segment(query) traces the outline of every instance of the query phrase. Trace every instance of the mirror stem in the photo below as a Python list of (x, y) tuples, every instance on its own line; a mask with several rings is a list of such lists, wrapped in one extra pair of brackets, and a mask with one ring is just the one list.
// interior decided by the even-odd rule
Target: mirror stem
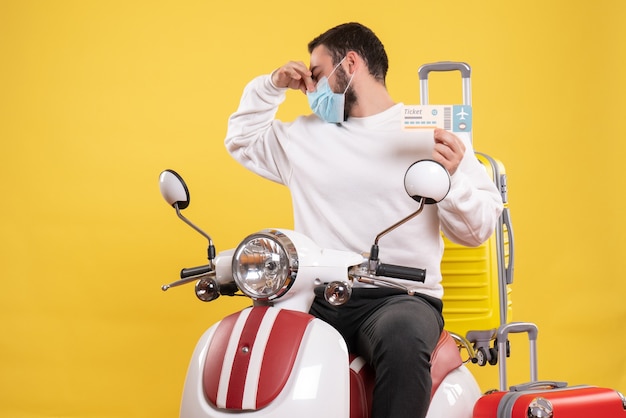
[(176, 211), (178, 217), (195, 230), (203, 236), (209, 241), (208, 251), (208, 258), (211, 268), (213, 268), (213, 261), (215, 257), (215, 247), (212, 238), (198, 227), (186, 218), (182, 214), (179, 207), (178, 202), (173, 205)]
[(419, 206), (416, 212), (401, 220), (396, 223), (383, 231), (376, 236), (374, 243), (371, 248), (369, 259), (369, 271), (376, 271), (376, 266), (379, 260), (378, 258), (379, 250), (378, 242), (383, 236), (397, 228), (415, 217), (421, 213), (425, 206), (426, 198), (421, 197), (419, 201)]
[(395, 224), (391, 226), (377, 235), (375, 239), (374, 244), (376, 246), (378, 245), (378, 241), (385, 235), (390, 232), (412, 219), (421, 213), (424, 208), (426, 199), (421, 197), (419, 201), (419, 207), (416, 212), (401, 220)]

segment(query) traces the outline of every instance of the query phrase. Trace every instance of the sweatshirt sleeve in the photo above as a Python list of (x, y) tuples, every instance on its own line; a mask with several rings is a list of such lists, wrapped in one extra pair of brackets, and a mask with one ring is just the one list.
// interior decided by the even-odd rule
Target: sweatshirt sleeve
[(273, 85), (269, 75), (263, 75), (252, 80), (245, 88), (237, 110), (229, 117), (225, 146), (233, 158), (251, 171), (277, 183), (286, 184), (286, 177), (289, 172), (289, 162), (286, 156), (286, 143), (285, 124), (275, 119), (278, 107), (286, 98), (286, 89), (279, 88)]
[(466, 146), (466, 153), (458, 169), (451, 178), (451, 190), (444, 200), (438, 203), (438, 209), (442, 230), (449, 239), (459, 244), (469, 246), (478, 246), (488, 239), (493, 232), (503, 208), (502, 198), (494, 183), (488, 175), (486, 170), (474, 155), (474, 151), (468, 138), (463, 138)]

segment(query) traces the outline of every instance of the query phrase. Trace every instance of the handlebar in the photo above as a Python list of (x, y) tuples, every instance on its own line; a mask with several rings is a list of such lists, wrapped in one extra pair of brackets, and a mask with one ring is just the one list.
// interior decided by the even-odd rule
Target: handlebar
[(402, 279), (415, 281), (424, 283), (426, 276), (426, 269), (415, 268), (397, 265), (387, 264), (382, 263), (377, 265), (376, 269), (375, 274), (379, 276), (384, 276), (392, 278)]
[(170, 287), (175, 287), (189, 283), (201, 278), (205, 275), (214, 272), (211, 264), (201, 266), (188, 268), (183, 268), (180, 273), (180, 277), (181, 279), (169, 284), (165, 284), (160, 288), (164, 291), (167, 291)]
[(198, 267), (184, 268), (181, 270), (180, 275), (181, 279), (183, 279), (208, 273), (213, 270), (210, 264), (207, 265), (199, 266)]

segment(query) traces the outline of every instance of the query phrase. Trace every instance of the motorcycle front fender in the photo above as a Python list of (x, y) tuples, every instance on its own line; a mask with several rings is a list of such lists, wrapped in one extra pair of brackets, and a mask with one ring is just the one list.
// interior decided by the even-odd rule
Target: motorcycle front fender
[[(264, 417), (349, 418), (349, 366), (347, 348), (341, 335), (328, 324), (307, 314), (271, 307), (249, 308), (224, 319), (207, 330), (200, 339), (193, 353), (186, 378), (181, 406), (181, 418), (232, 418), (234, 413), (241, 417), (259, 418)], [(303, 321), (300, 341), (291, 341), (297, 333), (281, 331), (278, 327), (281, 315), (289, 315), (288, 321), (291, 327), (294, 322)], [(285, 374), (285, 381), (281, 388), (267, 393), (267, 384), (260, 384), (264, 375)], [(293, 359), (276, 357), (275, 352), (286, 353), (286, 345), (296, 344)], [(242, 367), (239, 359), (247, 356), (246, 367)], [(282, 367), (287, 363), (291, 364), (288, 371)], [(225, 326), (226, 322), (232, 322), (232, 326)], [(253, 319), (262, 316), (257, 322)]]

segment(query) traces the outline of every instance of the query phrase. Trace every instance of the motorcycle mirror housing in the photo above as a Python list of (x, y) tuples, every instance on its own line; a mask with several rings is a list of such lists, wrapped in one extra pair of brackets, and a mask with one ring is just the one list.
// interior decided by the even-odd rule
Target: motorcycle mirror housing
[(162, 172), (159, 177), (160, 193), (168, 204), (181, 210), (187, 208), (190, 202), (190, 197), (188, 189), (184, 181), (180, 175), (173, 170), (169, 170), (169, 169)]
[(421, 160), (412, 164), (407, 170), (404, 181), (405, 185), (405, 189), (409, 196), (418, 202), (424, 199), (424, 203), (429, 204), (438, 203), (446, 197), (451, 187), (451, 180), (448, 172), (443, 165), (433, 160)]
[[(214, 267), (213, 261), (216, 255), (215, 248), (212, 238), (188, 219), (182, 215), (181, 210), (188, 207), (190, 200), (190, 195), (186, 184), (182, 177), (173, 170), (168, 169), (161, 172), (159, 179), (159, 185), (161, 194), (167, 203), (174, 208), (178, 217), (208, 240), (209, 244), (207, 251), (207, 257), (209, 261), (208, 267), (211, 271)], [(164, 285), (161, 289), (166, 290), (170, 287), (186, 283), (189, 280), (181, 278), (182, 279), (169, 285)]]

